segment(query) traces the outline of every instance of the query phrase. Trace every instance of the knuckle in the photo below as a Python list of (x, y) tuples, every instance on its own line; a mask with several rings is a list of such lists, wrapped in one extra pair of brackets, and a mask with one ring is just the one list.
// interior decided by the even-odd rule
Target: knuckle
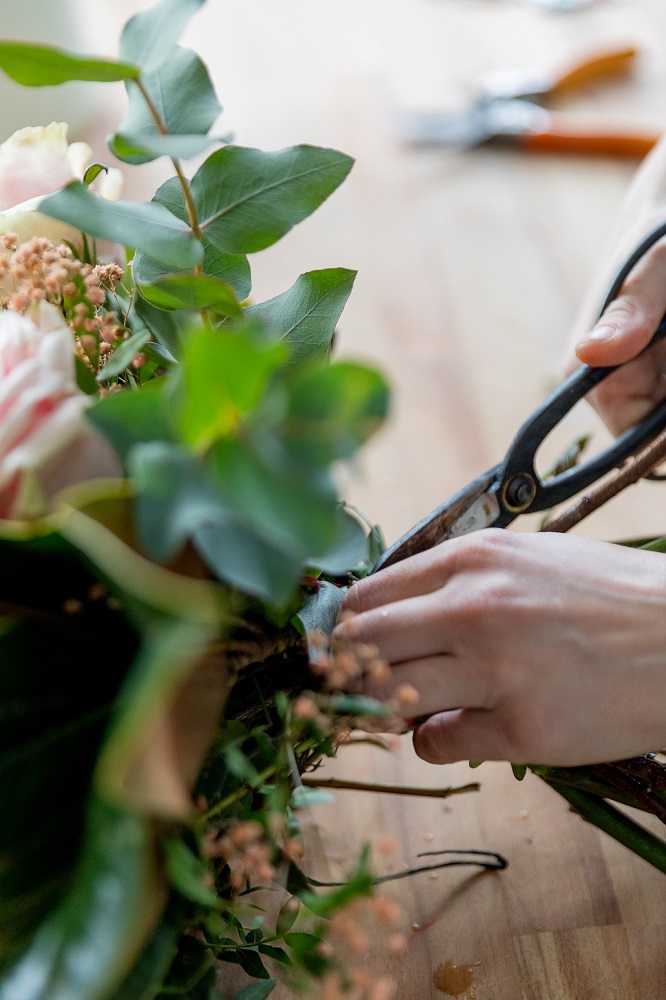
[(500, 529), (488, 528), (463, 537), (459, 541), (460, 543), (456, 555), (462, 569), (476, 569), (490, 567), (499, 563), (504, 559), (506, 553), (512, 546), (512, 540), (510, 534)]
[(515, 763), (536, 763), (546, 754), (548, 745), (553, 740), (548, 738), (548, 723), (542, 712), (535, 706), (518, 705), (501, 712), (500, 729), (501, 737), (506, 750), (507, 759)]

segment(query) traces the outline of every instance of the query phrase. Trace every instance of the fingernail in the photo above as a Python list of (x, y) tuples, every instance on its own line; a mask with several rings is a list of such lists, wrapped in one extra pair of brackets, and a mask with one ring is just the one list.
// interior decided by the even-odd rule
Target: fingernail
[(589, 341), (600, 342), (607, 342), (615, 338), (619, 332), (617, 328), (609, 325), (601, 325), (596, 327), (584, 338), (580, 342), (581, 345)]

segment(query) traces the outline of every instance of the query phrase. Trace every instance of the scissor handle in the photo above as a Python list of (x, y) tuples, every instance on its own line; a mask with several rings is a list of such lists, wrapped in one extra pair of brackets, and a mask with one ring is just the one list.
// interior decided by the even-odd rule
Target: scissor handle
[[(666, 400), (662, 401), (647, 417), (624, 432), (602, 453), (585, 463), (544, 481), (540, 479), (534, 467), (534, 456), (545, 438), (576, 403), (621, 366), (592, 367), (584, 365), (575, 372), (548, 397), (520, 429), (510, 447), (503, 465), (498, 490), (498, 498), (503, 509), (502, 525), (510, 522), (518, 514), (547, 509), (568, 499), (619, 465), (666, 425)], [(665, 316), (646, 349), (666, 336), (666, 320)]]
[(633, 69), (638, 55), (638, 50), (632, 45), (600, 53), (574, 65), (567, 67), (552, 83), (551, 93), (556, 94), (564, 93), (599, 79), (624, 75)]

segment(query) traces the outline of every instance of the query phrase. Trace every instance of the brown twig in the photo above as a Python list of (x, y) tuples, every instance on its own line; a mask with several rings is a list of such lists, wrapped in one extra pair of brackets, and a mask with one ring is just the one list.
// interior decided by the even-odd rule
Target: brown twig
[(422, 788), (383, 783), (365, 783), (333, 778), (323, 778), (319, 779), (305, 774), (302, 778), (302, 784), (310, 787), (334, 789), (356, 790), (369, 792), (386, 793), (411, 796), (441, 798), (446, 798), (456, 794), (480, 790), (480, 784), (475, 782), (462, 786), (437, 789)]
[(541, 531), (565, 533), (623, 490), (643, 477), (666, 457), (666, 429), (660, 432), (652, 441), (628, 459), (623, 465), (600, 484), (578, 499), (572, 506), (559, 516), (546, 524)]

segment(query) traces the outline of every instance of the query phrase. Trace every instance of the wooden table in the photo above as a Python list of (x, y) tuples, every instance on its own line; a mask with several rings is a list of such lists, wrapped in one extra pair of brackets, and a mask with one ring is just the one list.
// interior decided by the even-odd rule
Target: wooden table
[[(662, 126), (666, 121), (666, 7), (661, 0), (608, 4), (575, 14), (553, 14), (501, 0), (228, 0), (207, 5), (185, 37), (210, 64), (226, 109), (224, 123), (242, 144), (274, 149), (302, 141), (334, 146), (353, 154), (358, 162), (348, 182), (315, 216), (254, 262), (256, 300), (284, 291), (305, 269), (341, 265), (360, 269), (356, 287), (340, 325), (339, 354), (364, 358), (384, 369), (394, 389), (393, 417), (345, 483), (344, 494), (378, 521), (391, 541), (424, 513), (499, 458), (521, 420), (555, 382), (573, 316), (603, 249), (615, 211), (636, 166), (631, 162), (524, 155), (507, 149), (485, 148), (459, 154), (406, 148), (394, 136), (391, 119), (398, 108), (453, 107), (464, 102), (476, 73), (496, 65), (556, 64), (613, 43), (638, 42), (646, 53), (636, 78), (590, 88), (569, 103), (581, 115)], [(510, 858), (508, 871), (482, 875), (462, 868), (396, 883), (392, 890), (413, 925), (407, 955), (393, 962), (400, 1000), (446, 996), (434, 987), (433, 972), (444, 962), (473, 965), (475, 1000), (658, 1000), (666, 995), (666, 880), (569, 812), (566, 803), (532, 776), (518, 784), (506, 764), (487, 764), (474, 773), (464, 763), (443, 769), (420, 762), (407, 739), (396, 754), (365, 746), (344, 751), (326, 774), (436, 786), (482, 781), (482, 791), (445, 802), (339, 792), (336, 807), (317, 809), (320, 835), (338, 877), (363, 842), (390, 835), (400, 846), (388, 865), (411, 865), (419, 851), (442, 847), (489, 848)], [(581, 530), (599, 537), (614, 538), (665, 530), (664, 487), (645, 484), (605, 508)], [(605, 438), (591, 412), (572, 415), (561, 441), (570, 440), (579, 429), (593, 429), (600, 445)], [(138, 4), (120, 0), (104, 15), (110, 23)]]

